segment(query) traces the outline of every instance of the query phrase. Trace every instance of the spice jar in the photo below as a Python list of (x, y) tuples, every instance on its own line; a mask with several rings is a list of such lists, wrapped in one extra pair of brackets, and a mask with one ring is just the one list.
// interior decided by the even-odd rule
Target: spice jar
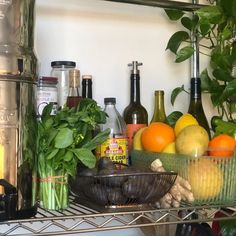
[(56, 114), (58, 107), (57, 101), (58, 99), (58, 94), (57, 87), (58, 79), (55, 77), (40, 77), (38, 81), (37, 90), (37, 112), (38, 117), (40, 117), (45, 106), (50, 103), (53, 103), (53, 108), (51, 114), (54, 115)]

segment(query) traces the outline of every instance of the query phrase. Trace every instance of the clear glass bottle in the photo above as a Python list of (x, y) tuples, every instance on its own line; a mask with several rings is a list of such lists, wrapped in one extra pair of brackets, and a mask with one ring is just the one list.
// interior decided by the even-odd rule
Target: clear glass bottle
[(127, 130), (128, 142), (129, 152), (132, 150), (133, 138), (136, 131), (143, 127), (147, 126), (148, 124), (148, 114), (144, 106), (142, 106), (140, 96), (140, 74), (138, 68), (138, 67), (142, 65), (143, 64), (136, 61), (131, 62), (133, 63), (127, 65), (132, 67), (130, 78), (130, 101), (129, 105), (125, 108), (123, 115), (125, 121), (127, 126)]
[(76, 69), (74, 69), (69, 71), (69, 94), (67, 98), (67, 102), (66, 103), (69, 108), (76, 107), (77, 107), (82, 97), (81, 97), (79, 93), (80, 83), (80, 71)]
[(156, 90), (155, 93), (155, 103), (153, 116), (151, 122), (151, 123), (154, 122), (162, 122), (166, 123), (167, 119), (165, 111), (164, 100), (164, 91), (162, 90)]
[(85, 98), (91, 98), (92, 100), (92, 75), (83, 75), (82, 78), (82, 97)]
[(58, 106), (57, 102), (58, 98), (57, 87), (58, 79), (55, 77), (40, 77), (38, 81), (37, 88), (37, 116), (40, 117), (45, 106), (50, 103), (53, 103), (53, 108), (51, 114), (54, 115), (57, 113)]
[(69, 93), (69, 71), (75, 68), (76, 67), (76, 63), (72, 61), (54, 61), (52, 62), (51, 63), (52, 70), (51, 72), (51, 76), (59, 78), (58, 79), (58, 86), (57, 84), (58, 92), (58, 105), (59, 107), (63, 107), (66, 104), (68, 95)]
[(201, 96), (201, 82), (200, 78), (191, 78), (190, 97), (190, 102), (189, 106), (188, 113), (192, 114), (197, 120), (199, 124), (200, 125), (208, 132), (209, 138), (211, 137), (209, 125), (203, 109), (202, 101)]
[(128, 163), (127, 137), (126, 136), (126, 127), (125, 123), (123, 119), (117, 110), (115, 104), (116, 106), (116, 98), (105, 98), (104, 101), (105, 105), (105, 109), (104, 110), (107, 114), (108, 115), (106, 123), (100, 126), (100, 130), (102, 131), (108, 128), (110, 128), (111, 132), (110, 133), (109, 139), (106, 141), (101, 145), (97, 147), (96, 151), (96, 155), (98, 158), (104, 156), (105, 156), (109, 157), (112, 161), (122, 163), (127, 165)]

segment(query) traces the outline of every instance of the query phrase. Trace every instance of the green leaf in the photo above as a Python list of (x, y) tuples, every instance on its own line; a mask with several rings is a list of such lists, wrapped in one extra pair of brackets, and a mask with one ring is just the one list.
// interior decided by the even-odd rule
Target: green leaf
[(181, 20), (182, 25), (187, 29), (191, 31), (195, 26), (192, 19), (188, 17), (183, 17)]
[(109, 136), (110, 132), (110, 129), (109, 128), (105, 130), (104, 131), (99, 133), (91, 140), (82, 146), (84, 148), (88, 148), (86, 149), (92, 150), (96, 148), (97, 146), (101, 144), (105, 141), (106, 141)]
[(220, 1), (220, 4), (223, 9), (223, 10), (225, 13), (226, 14), (230, 17), (234, 17), (232, 18), (236, 19), (236, 0), (224, 0)]
[(69, 162), (73, 159), (73, 152), (69, 151), (67, 151), (64, 157), (64, 161)]
[(183, 84), (181, 87), (178, 87), (173, 90), (171, 94), (171, 103), (173, 106), (177, 97), (181, 92), (185, 91), (184, 86)]
[(199, 29), (200, 27), (200, 31), (203, 37), (207, 35), (210, 31), (211, 29), (211, 25), (210, 24), (206, 22), (207, 23), (204, 23), (200, 24)]
[(49, 104), (45, 106), (42, 112), (42, 114), (41, 119), (44, 120), (44, 118), (48, 117), (48, 115), (49, 117), (53, 108), (53, 103), (49, 103)]
[(235, 79), (231, 81), (227, 83), (227, 84), (221, 96), (220, 97), (219, 101), (222, 103), (226, 101), (228, 99), (233, 95), (236, 94), (236, 81)]
[(187, 39), (191, 39), (190, 38), (189, 34), (185, 31), (179, 31), (175, 33), (174, 33), (169, 40), (168, 43), (166, 50), (168, 49), (174, 53), (176, 54), (177, 51), (182, 42), (186, 41)]
[(55, 138), (55, 147), (58, 148), (65, 148), (69, 146), (73, 143), (73, 131), (68, 128), (64, 128), (60, 130), (59, 131)]
[(221, 69), (223, 68), (218, 68), (213, 70), (213, 75), (217, 80), (222, 81), (228, 82), (234, 79), (236, 79), (230, 75), (232, 74), (227, 71)]
[(167, 122), (170, 126), (174, 127), (174, 126), (176, 122), (183, 114), (182, 112), (178, 111), (174, 111), (168, 115), (167, 118)]
[(222, 40), (226, 40), (232, 38), (232, 33), (231, 29), (230, 29), (227, 27), (225, 27), (221, 35)]
[(96, 163), (96, 159), (92, 152), (89, 150), (85, 148), (80, 148), (78, 149), (70, 149), (70, 151), (74, 153), (79, 160), (86, 166), (89, 168), (94, 168)]
[(220, 227), (220, 232), (222, 236), (232, 236), (236, 235), (236, 220), (222, 220), (224, 221), (219, 221)]
[(175, 62), (178, 63), (182, 62), (188, 59), (193, 55), (194, 51), (193, 47), (187, 46), (183, 48), (182, 48), (177, 52), (176, 57), (176, 58)]
[(221, 10), (218, 6), (206, 6), (208, 7), (203, 7), (196, 11), (197, 15), (202, 19), (205, 21), (207, 21), (212, 24), (216, 24), (220, 23), (223, 17)]
[(59, 149), (55, 149), (53, 150), (49, 153), (50, 154), (46, 156), (46, 159), (49, 160), (56, 156), (57, 152), (58, 154)]
[(185, 13), (184, 12), (180, 10), (170, 9), (164, 9), (166, 13), (170, 20), (175, 21), (179, 20)]

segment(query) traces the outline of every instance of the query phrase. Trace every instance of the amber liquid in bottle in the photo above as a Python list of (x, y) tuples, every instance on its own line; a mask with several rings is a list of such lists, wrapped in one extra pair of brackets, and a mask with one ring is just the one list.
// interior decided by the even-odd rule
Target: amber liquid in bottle
[(130, 103), (125, 109), (123, 115), (125, 121), (127, 126), (127, 130), (128, 142), (129, 154), (132, 149), (133, 138), (136, 131), (141, 128), (147, 126), (148, 122), (148, 114), (144, 106), (141, 105), (140, 96), (140, 77), (138, 67), (141, 64), (135, 61), (128, 65), (133, 67), (131, 72), (130, 81)]
[(69, 90), (69, 94), (67, 98), (67, 105), (69, 108), (76, 107), (77, 107), (79, 103), (82, 98), (79, 94), (80, 80), (79, 81), (80, 75), (80, 71), (75, 69), (76, 70), (73, 70), (69, 71), (69, 77), (70, 83)]
[(166, 123), (167, 119), (165, 111), (164, 100), (164, 91), (162, 90), (156, 90), (155, 93), (155, 100), (154, 113), (152, 118), (151, 123), (156, 122), (161, 122)]
[(202, 101), (201, 96), (201, 82), (200, 78), (192, 78), (191, 81), (190, 99), (190, 103), (188, 111), (188, 113), (192, 114), (197, 120), (199, 124), (200, 125), (208, 132), (209, 138), (211, 137), (209, 125), (203, 109)]

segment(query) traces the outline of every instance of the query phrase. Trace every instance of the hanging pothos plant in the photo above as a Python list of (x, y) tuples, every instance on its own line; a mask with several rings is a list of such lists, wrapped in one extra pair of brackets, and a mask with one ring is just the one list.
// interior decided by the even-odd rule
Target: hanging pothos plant
[[(228, 121), (236, 121), (233, 117), (233, 115), (236, 111), (236, 101), (233, 101), (236, 94), (236, 75), (231, 74), (236, 61), (236, 0), (214, 0), (213, 4), (201, 8), (197, 10), (192, 14), (178, 10), (165, 10), (170, 20), (180, 22), (184, 29), (174, 33), (169, 40), (167, 48), (176, 55), (175, 62), (179, 63), (188, 59), (194, 54), (193, 37), (191, 37), (191, 32), (195, 32), (198, 39), (200, 55), (203, 54), (210, 57), (210, 65), (201, 72), (201, 79), (202, 91), (210, 94), (211, 99), (213, 106), (218, 108), (219, 115)], [(183, 85), (180, 87), (176, 88), (172, 91), (171, 100), (172, 105), (173, 105), (178, 94), (183, 91), (187, 92)]]

